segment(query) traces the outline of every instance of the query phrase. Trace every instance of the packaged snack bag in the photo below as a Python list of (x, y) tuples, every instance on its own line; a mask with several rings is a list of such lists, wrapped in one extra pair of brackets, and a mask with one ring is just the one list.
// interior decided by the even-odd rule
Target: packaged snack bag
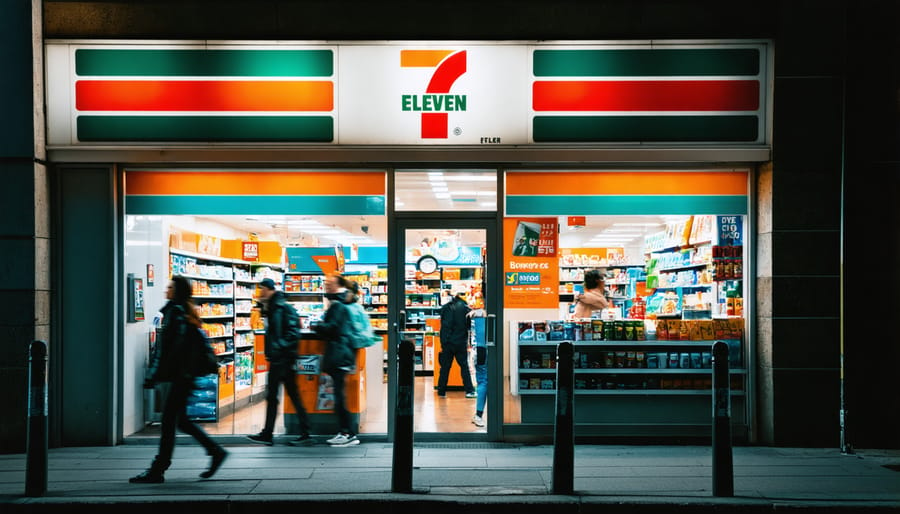
[(701, 335), (700, 340), (713, 340), (714, 338), (713, 320), (699, 320), (700, 326)]
[(547, 323), (543, 321), (536, 321), (533, 323), (534, 331), (534, 341), (547, 341)]
[(702, 340), (701, 328), (701, 324), (703, 320), (689, 320), (689, 326), (690, 340), (695, 341)]
[(657, 340), (668, 340), (669, 338), (668, 330), (667, 328), (668, 324), (667, 320), (661, 319), (656, 320), (656, 334)]
[(520, 321), (518, 324), (518, 332), (519, 330), (518, 339), (520, 341), (534, 341), (535, 337), (534, 324), (529, 321)]

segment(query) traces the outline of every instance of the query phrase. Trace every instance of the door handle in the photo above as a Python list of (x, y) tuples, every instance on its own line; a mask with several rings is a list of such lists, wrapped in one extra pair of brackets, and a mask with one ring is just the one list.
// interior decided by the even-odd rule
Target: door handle
[(492, 347), (495, 346), (496, 338), (496, 315), (489, 314), (487, 315), (486, 338), (486, 346)]
[(398, 322), (394, 323), (395, 331), (398, 337), (398, 343), (401, 336), (402, 332), (405, 328), (406, 322), (406, 314), (407, 314), (405, 310), (400, 310), (398, 314)]

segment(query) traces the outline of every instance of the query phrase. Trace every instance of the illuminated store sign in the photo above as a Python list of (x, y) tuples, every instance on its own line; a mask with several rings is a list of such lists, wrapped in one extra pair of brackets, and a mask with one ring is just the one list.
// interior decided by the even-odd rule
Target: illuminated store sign
[(457, 43), (212, 45), (201, 42), (170, 45), (134, 41), (130, 43), (47, 44), (48, 144), (88, 146), (123, 143), (156, 146), (174, 143), (280, 143), (334, 145), (528, 145), (546, 143), (731, 143), (765, 144), (768, 103), (767, 44), (584, 44)]

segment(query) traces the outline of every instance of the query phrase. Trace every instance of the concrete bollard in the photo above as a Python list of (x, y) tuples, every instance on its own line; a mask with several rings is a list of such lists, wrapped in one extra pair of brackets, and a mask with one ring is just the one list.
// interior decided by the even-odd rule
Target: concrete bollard
[(31, 497), (42, 496), (47, 490), (48, 449), (47, 390), (47, 344), (42, 341), (35, 341), (30, 345), (29, 360), (29, 382), (26, 472), (25, 495)]

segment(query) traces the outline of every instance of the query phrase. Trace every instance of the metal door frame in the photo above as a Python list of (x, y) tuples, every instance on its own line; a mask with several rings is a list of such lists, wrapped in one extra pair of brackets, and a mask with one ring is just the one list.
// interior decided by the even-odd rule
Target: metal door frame
[(493, 323), (493, 336), (494, 346), (488, 348), (488, 368), (487, 433), (419, 433), (415, 437), (436, 440), (499, 440), (502, 436), (502, 395), (497, 391), (502, 391), (502, 344), (498, 344), (498, 334), (502, 333), (502, 253), (499, 211), (437, 212), (404, 211), (394, 212), (391, 205), (388, 210), (393, 216), (388, 225), (388, 326), (389, 330), (388, 349), (388, 440), (394, 441), (394, 417), (397, 389), (397, 354), (399, 313), (405, 306), (404, 283), (405, 229), (482, 229), (486, 231), (487, 258), (485, 286), (485, 311), (496, 316)]

